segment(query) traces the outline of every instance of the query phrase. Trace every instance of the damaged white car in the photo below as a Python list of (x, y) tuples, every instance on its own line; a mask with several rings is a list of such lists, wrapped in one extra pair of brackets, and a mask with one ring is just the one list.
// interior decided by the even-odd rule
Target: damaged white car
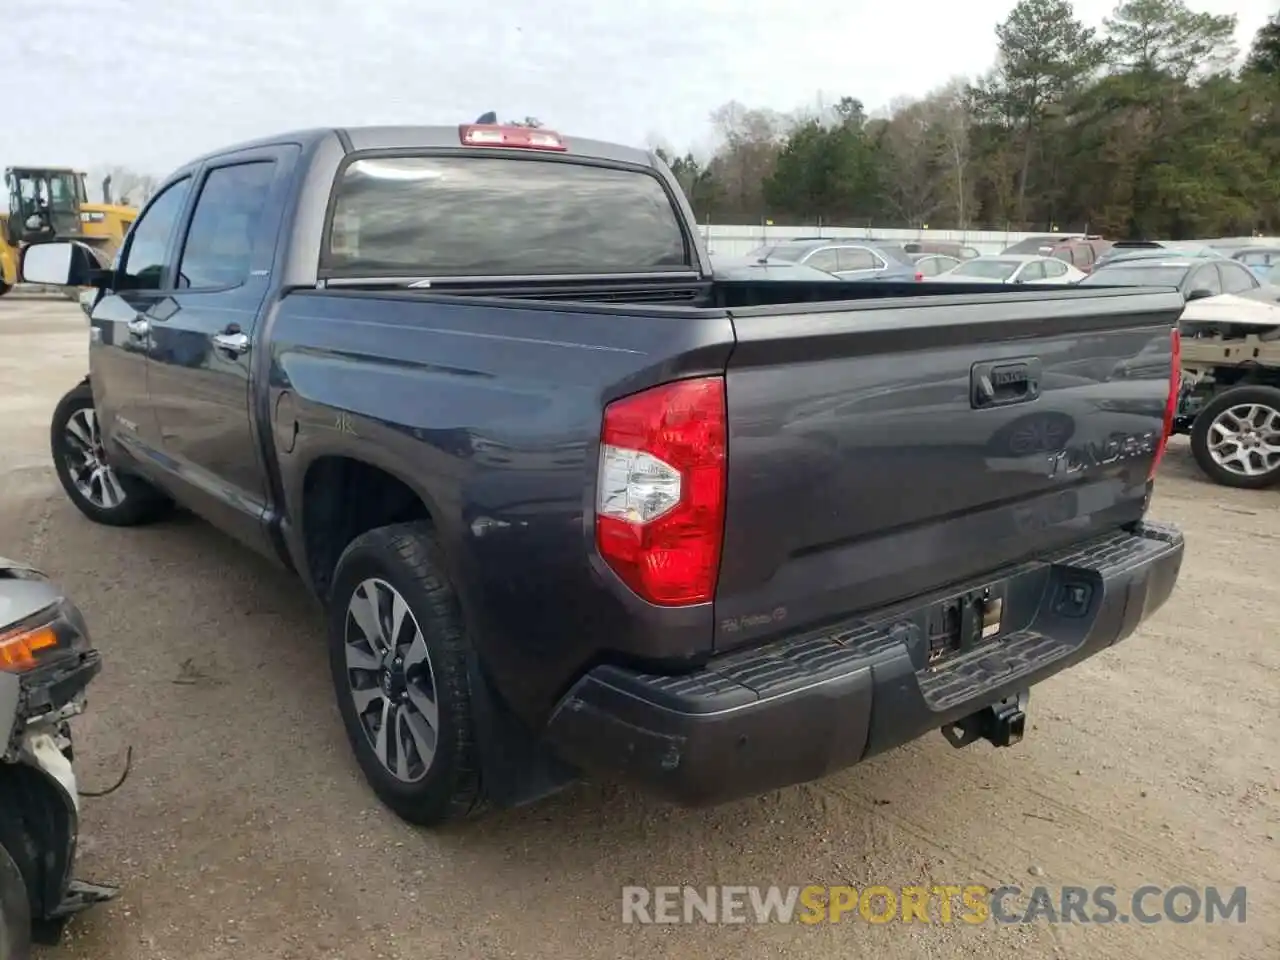
[(56, 939), (63, 919), (116, 894), (114, 889), (74, 880), (81, 795), (73, 768), (70, 719), (84, 709), (86, 686), (101, 670), (100, 654), (92, 648), (80, 611), (40, 572), (0, 557), (0, 758), (0, 959), (28, 959), (34, 930), (43, 934), (42, 940)]
[(1216, 483), (1237, 488), (1258, 489), (1280, 483), (1280, 286), (1268, 285), (1249, 291), (1189, 301), (1180, 319), (1183, 388), (1174, 431), (1190, 435), (1193, 455), (1201, 469)]

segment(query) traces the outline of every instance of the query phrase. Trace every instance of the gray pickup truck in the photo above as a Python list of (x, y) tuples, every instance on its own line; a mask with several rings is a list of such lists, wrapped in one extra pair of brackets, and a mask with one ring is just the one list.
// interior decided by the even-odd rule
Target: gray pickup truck
[(207, 155), (174, 172), (142, 212), (112, 268), (73, 242), (30, 246), (23, 272), (33, 282), (94, 286), (89, 377), (65, 396), (52, 418), (52, 452), (66, 493), (89, 519), (120, 526), (153, 520), (177, 502), (298, 575), (326, 608), (336, 698), (356, 758), (379, 797), (407, 820), (433, 824), (494, 804), (526, 803), (590, 771), (625, 775), (684, 803), (711, 803), (817, 778), (939, 728), (955, 743), (1020, 739), (1030, 686), (1124, 639), (1171, 595), (1182, 560), (1181, 534), (1145, 519), (1176, 396), (1178, 294), (1170, 290), (718, 279), (672, 173), (651, 153), (540, 130), (471, 124), (458, 127), (335, 129), (281, 135)]

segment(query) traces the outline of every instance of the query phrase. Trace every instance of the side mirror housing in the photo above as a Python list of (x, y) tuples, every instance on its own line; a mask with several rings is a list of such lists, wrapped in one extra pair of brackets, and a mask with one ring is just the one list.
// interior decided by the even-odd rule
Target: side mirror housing
[(55, 286), (88, 286), (95, 285), (108, 265), (96, 249), (86, 244), (75, 241), (51, 241), (31, 243), (23, 250), (19, 274), (22, 282)]
[(1187, 301), (1194, 301), (1211, 297), (1216, 295), (1210, 290), (1202, 288), (1198, 288), (1190, 291), (1187, 297)]

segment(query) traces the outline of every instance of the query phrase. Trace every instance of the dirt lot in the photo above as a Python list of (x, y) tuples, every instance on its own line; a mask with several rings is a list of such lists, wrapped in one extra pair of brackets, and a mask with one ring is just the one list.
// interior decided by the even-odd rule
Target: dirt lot
[[(581, 786), (537, 806), (439, 834), (414, 831), (382, 809), (366, 789), (346, 748), (326, 672), (320, 618), (298, 585), (196, 520), (133, 530), (97, 528), (75, 512), (58, 489), (47, 452), (47, 419), (57, 397), (86, 371), (86, 326), (73, 303), (10, 296), (0, 306), (0, 553), (35, 562), (57, 578), (82, 607), (108, 662), (79, 728), (80, 774), (87, 790), (114, 781), (128, 745), (135, 749), (134, 771), (124, 787), (107, 798), (86, 800), (82, 875), (124, 883), (122, 898), (75, 921), (63, 946), (41, 953), (42, 960), (497, 957), (806, 957), (1050, 957), (1273, 958), (1280, 954), (1280, 610), (1280, 492), (1227, 492), (1200, 479), (1184, 442), (1176, 442), (1166, 462), (1153, 514), (1183, 525), (1189, 543), (1183, 578), (1171, 602), (1134, 639), (1035, 689), (1030, 737), (1015, 750), (953, 749), (936, 735), (823, 782), (708, 811), (678, 810), (611, 783)], [(1249, 885), (1246, 924), (1128, 926), (867, 925), (627, 926), (620, 922), (623, 885), (710, 884), (1113, 884), (1123, 898), (1141, 884)]]

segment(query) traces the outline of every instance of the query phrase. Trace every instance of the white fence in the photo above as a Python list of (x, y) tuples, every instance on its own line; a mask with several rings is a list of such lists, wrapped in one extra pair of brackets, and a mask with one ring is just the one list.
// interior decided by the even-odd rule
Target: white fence
[(886, 241), (899, 242), (923, 240), (958, 242), (972, 247), (985, 254), (995, 254), (1024, 238), (1048, 234), (1023, 232), (861, 228), (839, 227), (788, 227), (757, 225), (708, 225), (700, 229), (712, 253), (728, 257), (744, 256), (753, 249), (768, 242), (779, 243), (795, 237), (876, 238)]
[[(700, 228), (712, 254), (728, 257), (739, 257), (768, 242), (777, 243), (798, 237), (820, 237), (865, 239), (872, 237), (889, 242), (929, 240), (962, 243), (984, 254), (997, 254), (1016, 242), (1030, 237), (1047, 236), (1052, 232), (982, 231), (832, 227), (792, 227), (757, 225), (707, 225)], [(1216, 243), (1231, 240), (1264, 244), (1272, 242), (1275, 238), (1206, 238), (1205, 243)]]

